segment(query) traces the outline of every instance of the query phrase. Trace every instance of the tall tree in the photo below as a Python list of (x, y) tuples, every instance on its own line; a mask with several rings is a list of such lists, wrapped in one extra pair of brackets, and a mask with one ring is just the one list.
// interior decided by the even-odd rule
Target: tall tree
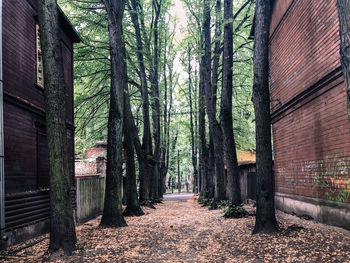
[(341, 60), (345, 81), (347, 97), (347, 108), (348, 114), (349, 126), (350, 128), (350, 0), (337, 0), (337, 4), (339, 20), (340, 45), (340, 50)]
[[(140, 206), (138, 201), (137, 186), (136, 178), (135, 163), (135, 157), (133, 141), (133, 136), (130, 131), (132, 128), (127, 120), (124, 119), (124, 144), (126, 164), (126, 189), (125, 193), (126, 197), (126, 207), (123, 213), (125, 217), (126, 216), (139, 216), (144, 215), (144, 213)], [(125, 113), (123, 118), (127, 118), (127, 113)], [(127, 105), (124, 109), (125, 110), (127, 109)], [(128, 94), (124, 95), (128, 97)]]
[(50, 233), (50, 242), (49, 249), (54, 250), (63, 249), (67, 254), (71, 254), (75, 247), (76, 241), (76, 236), (70, 192), (69, 166), (68, 162), (67, 147), (66, 110), (66, 90), (64, 76), (62, 52), (59, 22), (59, 12), (56, 0), (37, 0), (41, 42), (43, 54), (45, 88), (44, 92), (45, 96), (46, 126), (48, 142), (50, 182), (50, 204), (51, 210)]
[(232, 70), (233, 64), (233, 0), (224, 0), (224, 18), (225, 22), (224, 29), (224, 39), (223, 62), (223, 82), (221, 98), (221, 109), (220, 113), (221, 125), (224, 137), (224, 146), (227, 175), (227, 185), (226, 189), (228, 198), (233, 204), (237, 205), (241, 204), (240, 191), (239, 173), (238, 169), (236, 149), (233, 127), (232, 108), (232, 104), (233, 74)]
[(208, 167), (209, 153), (206, 141), (206, 132), (205, 109), (205, 91), (203, 81), (204, 70), (203, 65), (203, 57), (200, 63), (200, 75), (199, 88), (198, 109), (199, 113), (198, 120), (199, 145), (199, 161), (200, 183), (201, 181), (200, 188), (200, 196), (207, 198), (209, 193), (208, 185), (208, 181), (207, 179), (209, 175), (208, 171)]
[(254, 40), (254, 58), (253, 56), (254, 68), (253, 101), (255, 113), (256, 131), (256, 154), (257, 176), (257, 206), (255, 227), (252, 233), (269, 233), (277, 230), (277, 223), (275, 215), (274, 196), (274, 182), (272, 162), (271, 127), (270, 103), (269, 80), (269, 63), (268, 59), (269, 45), (269, 34), (271, 11), (271, 0), (257, 0), (255, 9)]
[(188, 66), (188, 88), (190, 112), (190, 123), (191, 143), (191, 155), (193, 170), (193, 192), (197, 192), (198, 190), (197, 186), (198, 184), (198, 180), (197, 159), (197, 154), (195, 138), (195, 134), (194, 115), (193, 107), (192, 94), (192, 84), (193, 86), (191, 74), (192, 70), (191, 59), (191, 48), (189, 44), (188, 45), (187, 53), (188, 57), (188, 62), (187, 60)]
[(152, 117), (153, 134), (154, 142), (154, 148), (153, 157), (155, 161), (154, 164), (154, 168), (151, 183), (151, 191), (152, 199), (155, 201), (160, 198), (159, 189), (159, 182), (161, 173), (160, 173), (161, 141), (160, 113), (159, 90), (159, 27), (159, 23), (161, 12), (162, 4), (162, 0), (153, 0), (152, 4), (154, 12), (154, 16), (153, 39), (153, 56), (152, 67), (151, 80), (152, 78), (151, 87), (151, 93), (152, 101), (151, 99)]
[(205, 89), (206, 103), (206, 108), (207, 114), (209, 121), (209, 127), (212, 141), (213, 141), (214, 156), (213, 157), (215, 165), (215, 169), (214, 182), (215, 186), (214, 199), (215, 203), (221, 200), (225, 200), (225, 183), (224, 181), (225, 173), (223, 156), (223, 152), (222, 133), (221, 128), (216, 118), (216, 105), (214, 106), (215, 97), (211, 79), (211, 47), (210, 24), (211, 17), (210, 10), (210, 0), (204, 0), (203, 17), (203, 26), (204, 44), (203, 67), (204, 72), (203, 77), (203, 84)]
[(125, 5), (125, 0), (102, 0), (106, 10), (108, 18), (109, 40), (111, 75), (110, 100), (110, 105), (108, 121), (107, 154), (106, 184), (104, 208), (100, 226), (106, 226), (117, 227), (126, 226), (126, 222), (122, 214), (122, 165), (123, 161), (122, 154), (123, 150), (122, 139), (123, 135), (124, 99), (124, 91), (127, 90), (127, 71), (125, 57), (125, 45), (123, 40), (122, 25), (122, 21)]
[[(140, 26), (139, 19), (139, 13), (142, 8), (139, 3), (135, 0), (131, 0), (131, 5), (129, 5), (130, 14), (133, 25), (135, 30), (137, 53), (137, 59), (139, 67), (139, 74), (141, 82), (142, 109), (143, 119), (143, 131), (142, 146), (137, 153), (139, 165), (140, 187), (140, 197), (139, 195), (140, 202), (144, 202), (150, 199), (150, 183), (151, 177), (153, 173), (152, 166), (149, 162), (153, 155), (152, 148), (151, 126), (150, 122), (149, 105), (149, 94), (147, 82), (147, 78), (143, 52), (143, 45)], [(137, 132), (133, 140), (136, 142), (135, 147), (139, 144)]]

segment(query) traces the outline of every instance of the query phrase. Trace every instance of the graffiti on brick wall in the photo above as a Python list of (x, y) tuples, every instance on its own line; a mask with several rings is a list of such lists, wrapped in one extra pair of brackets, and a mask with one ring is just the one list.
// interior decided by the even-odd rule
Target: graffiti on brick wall
[(348, 157), (344, 154), (338, 154), (332, 157), (327, 157), (323, 160), (316, 161), (310, 170), (313, 180), (313, 196), (320, 198), (324, 198), (328, 200), (340, 202), (350, 202), (350, 179), (349, 175), (350, 171), (350, 157)]

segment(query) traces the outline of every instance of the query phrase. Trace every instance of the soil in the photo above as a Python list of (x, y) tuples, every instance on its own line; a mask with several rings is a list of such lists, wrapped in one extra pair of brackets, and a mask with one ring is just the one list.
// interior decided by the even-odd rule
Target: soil
[[(286, 262), (350, 262), (350, 232), (340, 228), (325, 225), (286, 214), (281, 212), (277, 212), (280, 231), (274, 234), (265, 234), (251, 235), (255, 219), (254, 215), (239, 219), (224, 219), (222, 210), (210, 210), (206, 207), (202, 207), (192, 195), (186, 194), (165, 195), (163, 203), (156, 205), (156, 209), (143, 208), (147, 215), (140, 217), (126, 217), (128, 226), (120, 228), (99, 228), (100, 217), (77, 227), (77, 233), (79, 242), (72, 256), (68, 258), (60, 251), (51, 254), (47, 253), (49, 239), (48, 234), (12, 247), (0, 253), (0, 262), (143, 262)], [(255, 208), (247, 207), (252, 212)]]

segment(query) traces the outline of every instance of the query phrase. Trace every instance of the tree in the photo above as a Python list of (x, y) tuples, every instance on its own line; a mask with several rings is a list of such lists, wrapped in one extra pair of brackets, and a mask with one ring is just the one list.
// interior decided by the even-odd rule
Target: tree
[(153, 201), (157, 201), (160, 197), (159, 190), (159, 185), (161, 173), (160, 172), (160, 166), (159, 162), (161, 157), (161, 135), (160, 118), (159, 87), (159, 53), (160, 45), (158, 44), (159, 40), (159, 28), (158, 28), (161, 12), (162, 4), (162, 0), (152, 0), (152, 4), (154, 11), (154, 17), (153, 24), (154, 22), (153, 33), (153, 56), (151, 78), (152, 79), (151, 86), (151, 95), (152, 121), (154, 144), (154, 149), (153, 156), (155, 161), (154, 165), (154, 169), (152, 174), (151, 187), (151, 193)]
[[(124, 146), (125, 150), (126, 168), (126, 185), (125, 189), (126, 199), (126, 207), (124, 213), (123, 211), (124, 216), (139, 216), (144, 215), (144, 213), (140, 206), (138, 201), (137, 186), (136, 178), (135, 163), (135, 156), (134, 150), (132, 133), (130, 131), (132, 128), (126, 119), (124, 122)], [(125, 113), (123, 118), (127, 118), (127, 113)], [(124, 109), (128, 107), (124, 107)]]
[[(139, 10), (142, 6), (139, 7), (136, 0), (131, 0), (131, 6), (129, 5), (130, 14), (131, 18), (135, 31), (137, 50), (137, 59), (139, 67), (139, 74), (141, 82), (142, 107), (143, 121), (143, 133), (142, 146), (138, 149), (137, 153), (139, 164), (140, 186), (140, 202), (142, 203), (150, 199), (150, 189), (151, 187), (150, 182), (152, 174), (152, 166), (148, 160), (153, 157), (152, 148), (152, 142), (150, 126), (149, 105), (149, 96), (146, 71), (144, 62), (143, 47), (142, 39), (139, 20), (138, 14)], [(135, 131), (134, 141), (136, 142), (135, 147), (139, 144), (137, 132)]]
[(339, 24), (340, 44), (340, 48), (341, 62), (345, 79), (346, 90), (347, 96), (347, 107), (349, 124), (350, 126), (350, 15), (349, 17), (350, 11), (350, 0), (337, 0), (337, 4), (339, 20)]
[(263, 0), (256, 0), (254, 32), (254, 58), (253, 56), (254, 68), (253, 101), (255, 113), (256, 131), (256, 154), (257, 176), (257, 207), (255, 227), (252, 233), (269, 233), (277, 230), (277, 222), (275, 217), (274, 196), (274, 181), (272, 165), (271, 125), (270, 106), (269, 77), (269, 63), (268, 59), (269, 43), (269, 34), (271, 11), (271, 2)]
[(199, 113), (198, 120), (199, 145), (199, 169), (201, 181), (200, 188), (200, 196), (206, 198), (210, 196), (210, 189), (208, 177), (211, 176), (208, 171), (209, 152), (206, 141), (206, 132), (205, 109), (205, 92), (203, 80), (204, 71), (203, 62), (203, 57), (200, 63), (200, 79), (199, 88), (198, 109)]
[(122, 155), (123, 149), (122, 141), (124, 120), (124, 91), (127, 90), (127, 71), (125, 57), (125, 45), (123, 40), (122, 27), (122, 21), (125, 5), (125, 0), (102, 0), (106, 10), (108, 18), (109, 41), (111, 72), (110, 105), (108, 123), (107, 159), (106, 184), (104, 208), (100, 226), (106, 226), (117, 227), (126, 226), (125, 220), (122, 214), (122, 167), (123, 159)]
[(214, 192), (214, 203), (225, 199), (225, 185), (224, 181), (225, 173), (223, 156), (223, 152), (222, 133), (220, 125), (216, 118), (216, 96), (213, 89), (212, 85), (211, 76), (211, 47), (210, 24), (210, 0), (204, 0), (203, 17), (203, 26), (204, 44), (203, 67), (203, 83), (205, 91), (206, 105), (206, 109), (209, 122), (210, 135), (213, 143), (213, 158), (215, 166), (214, 185), (215, 185)]
[(191, 152), (193, 171), (193, 192), (197, 193), (198, 191), (198, 186), (197, 188), (198, 182), (197, 159), (197, 151), (195, 137), (194, 132), (195, 134), (194, 120), (193, 122), (194, 116), (193, 108), (192, 93), (192, 80), (191, 73), (192, 69), (191, 62), (191, 48), (188, 44), (187, 56), (188, 54), (188, 88), (190, 112), (190, 123), (191, 143)]
[(59, 12), (56, 0), (38, 0), (38, 13), (43, 57), (45, 88), (44, 92), (45, 96), (46, 127), (48, 142), (49, 162), (50, 184), (50, 204), (51, 210), (50, 233), (50, 241), (49, 250), (53, 251), (62, 248), (66, 254), (71, 254), (75, 247), (76, 241), (76, 236), (70, 192), (70, 185), (71, 187), (67, 150), (66, 108), (66, 91), (64, 77), (63, 63), (59, 21)]
[(235, 205), (241, 204), (239, 175), (236, 150), (236, 148), (233, 128), (232, 105), (233, 73), (232, 71), (233, 63), (233, 5), (232, 0), (224, 0), (224, 17), (225, 21), (224, 30), (224, 39), (223, 62), (223, 81), (221, 101), (221, 109), (220, 113), (221, 125), (224, 137), (224, 147), (226, 164), (227, 174), (227, 185), (226, 190), (228, 199)]

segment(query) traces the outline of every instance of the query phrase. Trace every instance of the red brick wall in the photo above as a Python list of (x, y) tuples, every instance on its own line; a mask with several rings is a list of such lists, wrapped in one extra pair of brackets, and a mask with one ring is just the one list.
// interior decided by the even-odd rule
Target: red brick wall
[(270, 66), (274, 147), (276, 183), (276, 192), (309, 197), (315, 197), (343, 202), (350, 202), (350, 180), (349, 176), (350, 154), (350, 137), (347, 118), (345, 88), (340, 66), (338, 24), (338, 20), (335, 0), (328, 1), (310, 0), (293, 0), (289, 8), (282, 7), (284, 0), (277, 0), (273, 13), (272, 25), (275, 29), (271, 35), (270, 48)]

